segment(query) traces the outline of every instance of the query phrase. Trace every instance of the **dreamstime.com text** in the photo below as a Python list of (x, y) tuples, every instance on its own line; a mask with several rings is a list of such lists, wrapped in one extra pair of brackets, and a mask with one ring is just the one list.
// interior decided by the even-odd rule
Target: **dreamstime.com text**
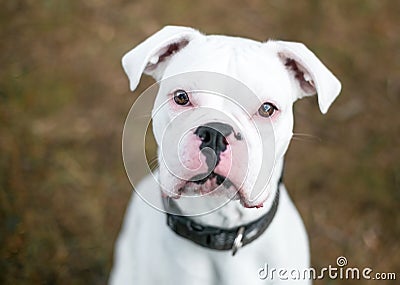
[(258, 270), (258, 277), (263, 280), (267, 279), (272, 280), (319, 280), (323, 279), (340, 280), (396, 280), (396, 273), (392, 272), (375, 272), (369, 267), (362, 268), (352, 267), (347, 267), (348, 261), (343, 255), (337, 258), (335, 266), (329, 265), (318, 270), (314, 268), (299, 269), (277, 268), (270, 268), (268, 264), (266, 264)]

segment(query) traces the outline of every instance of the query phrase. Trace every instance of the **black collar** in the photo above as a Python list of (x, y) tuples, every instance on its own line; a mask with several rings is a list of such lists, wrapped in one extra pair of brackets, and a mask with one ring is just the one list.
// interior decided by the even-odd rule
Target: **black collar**
[(271, 223), (276, 214), (279, 202), (280, 191), (279, 189), (282, 182), (282, 177), (278, 181), (277, 189), (272, 206), (268, 212), (256, 220), (233, 228), (223, 228), (201, 225), (188, 217), (167, 213), (167, 224), (174, 232), (180, 236), (190, 240), (199, 245), (210, 249), (221, 250), (232, 250), (232, 255), (235, 255), (238, 249), (248, 244), (259, 237), (268, 227)]

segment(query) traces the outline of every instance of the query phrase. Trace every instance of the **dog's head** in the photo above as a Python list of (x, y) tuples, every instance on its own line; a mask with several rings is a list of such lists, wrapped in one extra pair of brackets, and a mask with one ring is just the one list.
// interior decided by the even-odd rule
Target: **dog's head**
[(268, 196), (268, 181), (274, 170), (275, 161), (282, 159), (292, 137), (293, 121), (292, 105), (298, 98), (318, 94), (318, 101), (321, 112), (325, 114), (331, 104), (339, 94), (341, 87), (340, 83), (336, 78), (307, 47), (300, 43), (276, 41), (259, 42), (247, 39), (222, 36), (206, 36), (195, 30), (187, 27), (167, 26), (127, 53), (123, 58), (123, 66), (130, 80), (131, 90), (135, 90), (143, 73), (153, 76), (159, 83), (159, 89), (153, 110), (153, 132), (159, 148), (159, 180), (162, 191), (168, 196), (177, 197), (184, 195), (224, 195), (238, 198), (245, 207), (260, 207)]

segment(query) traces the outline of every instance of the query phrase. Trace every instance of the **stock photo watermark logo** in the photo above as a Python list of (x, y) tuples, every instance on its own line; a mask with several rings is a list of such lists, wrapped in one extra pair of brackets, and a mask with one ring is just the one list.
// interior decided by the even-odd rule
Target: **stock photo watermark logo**
[[(202, 71), (184, 73), (166, 78), (151, 86), (138, 97), (131, 108), (125, 122), (122, 140), (122, 150), (125, 169), (131, 183), (135, 190), (143, 175), (152, 175), (154, 182), (154, 189), (146, 189), (136, 192), (143, 200), (156, 209), (173, 214), (182, 214), (167, 206), (164, 200), (160, 201), (160, 192), (169, 199), (179, 199), (180, 203), (191, 202), (196, 199), (196, 207), (192, 207), (184, 214), (189, 216), (205, 214), (220, 208), (233, 199), (237, 199), (248, 207), (256, 206), (268, 196), (268, 187), (275, 164), (275, 135), (272, 121), (268, 118), (262, 118), (252, 111), (263, 103), (251, 90), (240, 81), (223, 74)], [(151, 126), (158, 149), (156, 158), (149, 158), (159, 166), (155, 169), (150, 167), (145, 153), (146, 135)], [(208, 198), (212, 198), (212, 203), (204, 203)]]
[(336, 265), (329, 265), (318, 270), (313, 267), (301, 269), (277, 268), (270, 267), (267, 263), (258, 270), (258, 277), (262, 280), (320, 280), (324, 279), (339, 280), (396, 280), (396, 273), (392, 272), (374, 272), (373, 268), (365, 267), (361, 268), (348, 266), (348, 262), (347, 257), (341, 256), (336, 259)]

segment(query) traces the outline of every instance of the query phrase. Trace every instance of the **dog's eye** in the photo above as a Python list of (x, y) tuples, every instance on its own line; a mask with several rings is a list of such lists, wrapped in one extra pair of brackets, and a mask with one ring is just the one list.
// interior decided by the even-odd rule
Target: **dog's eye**
[(263, 117), (271, 117), (277, 109), (277, 108), (274, 104), (267, 102), (266, 102), (262, 104), (258, 110), (259, 115)]
[(189, 104), (190, 102), (189, 97), (186, 91), (181, 89), (174, 91), (173, 96), (173, 98), (176, 104), (183, 106), (185, 106)]

